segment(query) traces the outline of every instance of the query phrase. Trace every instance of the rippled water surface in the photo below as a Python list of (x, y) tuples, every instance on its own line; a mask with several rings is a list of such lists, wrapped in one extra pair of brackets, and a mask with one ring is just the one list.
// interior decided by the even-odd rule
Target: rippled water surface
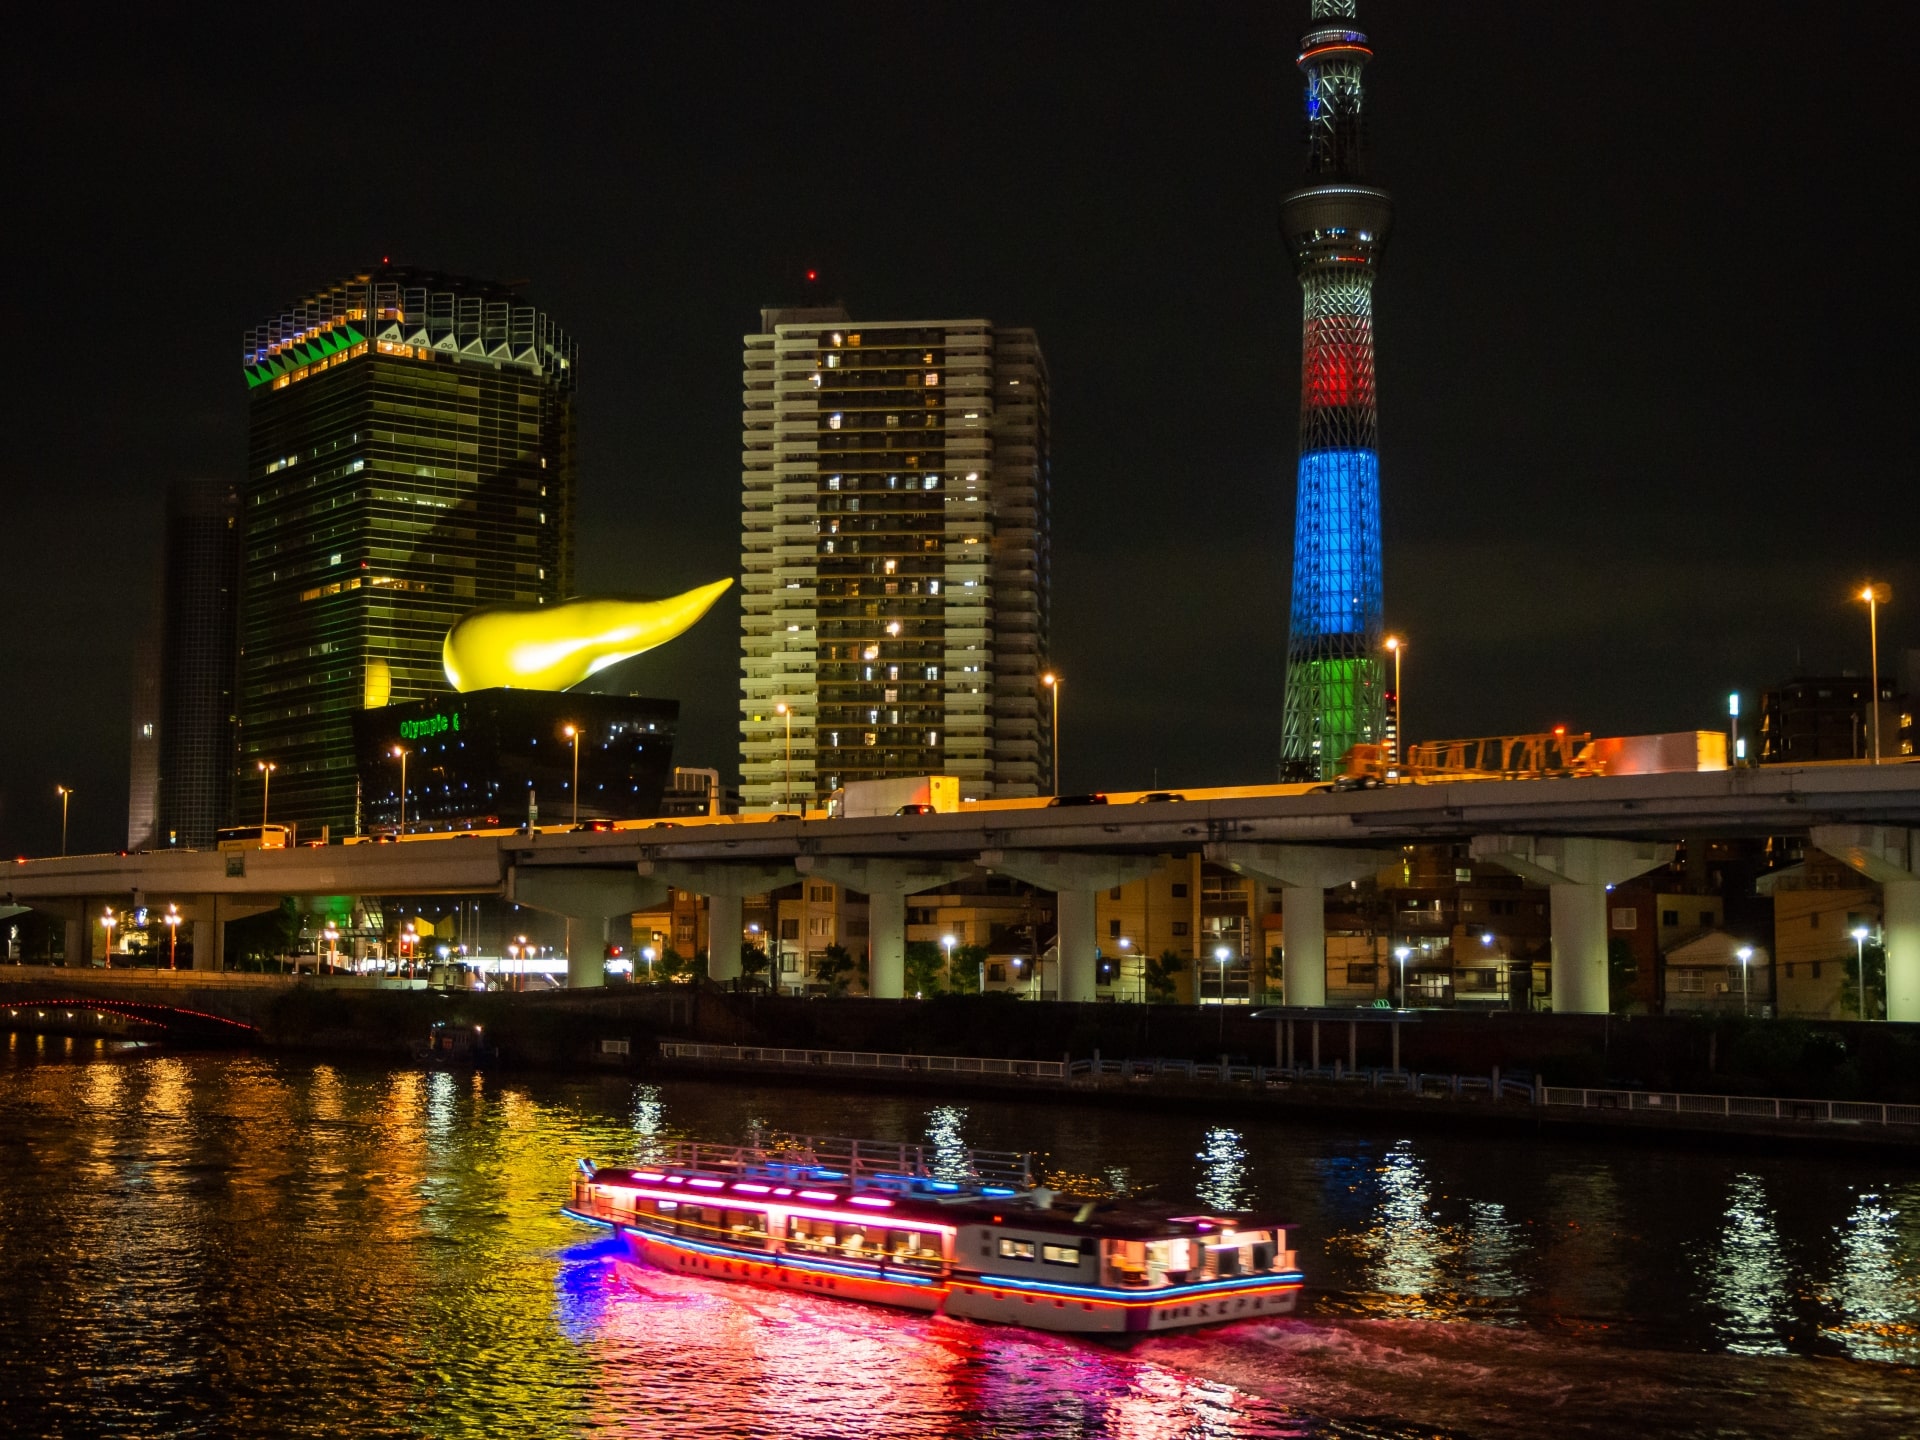
[[(776, 1087), (543, 1076), (463, 1076), (261, 1057), (111, 1053), (91, 1042), (6, 1036), (0, 1063), (0, 1433), (12, 1436), (273, 1436), (1132, 1437), (1665, 1435), (1914, 1436), (1920, 1426), (1920, 1169), (1871, 1158), (1708, 1153), (1205, 1118), (1007, 1102), (954, 1104)], [(1279, 1211), (1295, 1220), (1312, 1293), (1300, 1317), (1148, 1340), (1130, 1350), (664, 1275), (627, 1266), (606, 1239), (557, 1215), (574, 1156), (624, 1160), (671, 1136), (735, 1140), (751, 1121), (794, 1130), (912, 1139), (949, 1154), (963, 1144), (1042, 1150), (1054, 1174), (1155, 1195)]]

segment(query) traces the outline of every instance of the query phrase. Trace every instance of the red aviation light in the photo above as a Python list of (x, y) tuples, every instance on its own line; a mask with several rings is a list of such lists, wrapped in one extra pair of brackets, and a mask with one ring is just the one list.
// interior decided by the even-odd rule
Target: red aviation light
[(818, 271), (813, 269), (806, 270), (806, 280), (810, 283), (817, 281), (818, 277)]

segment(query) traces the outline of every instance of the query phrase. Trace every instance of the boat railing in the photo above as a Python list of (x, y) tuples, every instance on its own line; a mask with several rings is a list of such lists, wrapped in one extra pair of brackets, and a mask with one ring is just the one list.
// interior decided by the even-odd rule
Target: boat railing
[(751, 1172), (783, 1167), (807, 1171), (822, 1179), (843, 1179), (858, 1186), (888, 1181), (925, 1182), (935, 1187), (1000, 1187), (1023, 1190), (1033, 1187), (1033, 1158), (1030, 1152), (1011, 1152), (955, 1147), (936, 1147), (900, 1142), (773, 1132), (765, 1135), (758, 1144), (732, 1145), (690, 1140), (669, 1141), (655, 1148), (654, 1158), (661, 1163), (693, 1169)]

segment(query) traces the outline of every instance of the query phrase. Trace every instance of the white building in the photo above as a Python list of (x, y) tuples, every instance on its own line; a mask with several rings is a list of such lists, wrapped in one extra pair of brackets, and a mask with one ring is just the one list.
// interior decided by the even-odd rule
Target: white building
[(743, 810), (761, 811), (818, 802), (847, 781), (927, 773), (958, 775), (964, 798), (1036, 795), (1050, 787), (1050, 714), (1041, 680), (1049, 644), (1048, 379), (1035, 334), (978, 320), (853, 322), (837, 308), (762, 311), (762, 330), (744, 341), (741, 766)]

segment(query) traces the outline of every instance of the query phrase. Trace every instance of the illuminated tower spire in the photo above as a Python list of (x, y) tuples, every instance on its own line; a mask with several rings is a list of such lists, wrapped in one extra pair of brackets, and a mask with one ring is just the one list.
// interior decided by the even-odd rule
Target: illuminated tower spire
[(1355, 0), (1312, 0), (1310, 25), (1297, 62), (1306, 80), (1307, 184), (1282, 200), (1282, 232), (1304, 293), (1303, 360), (1299, 466), (1282, 753), (1283, 770), (1290, 778), (1326, 778), (1351, 746), (1384, 738), (1383, 607), (1372, 297), (1376, 268), (1392, 218), (1388, 193), (1366, 184), (1363, 69), (1372, 54), (1366, 36), (1355, 28)]

